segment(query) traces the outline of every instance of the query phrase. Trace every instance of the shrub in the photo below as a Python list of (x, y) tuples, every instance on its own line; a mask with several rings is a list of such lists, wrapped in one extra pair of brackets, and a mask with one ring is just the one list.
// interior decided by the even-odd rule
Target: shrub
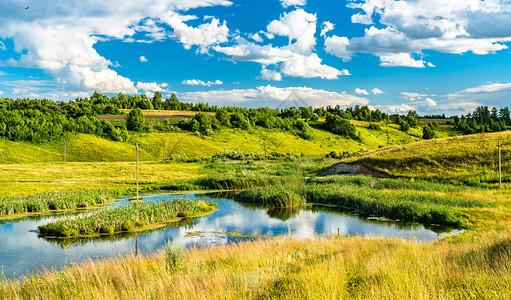
[(172, 242), (168, 241), (165, 245), (164, 248), (165, 258), (166, 264), (168, 269), (173, 272), (177, 271), (183, 267), (183, 255), (184, 251), (183, 247), (181, 243), (177, 241)]
[(146, 125), (145, 123), (145, 119), (140, 108), (136, 108), (136, 109), (131, 110), (128, 115), (126, 121), (126, 126), (128, 130), (135, 131), (141, 131), (145, 130)]

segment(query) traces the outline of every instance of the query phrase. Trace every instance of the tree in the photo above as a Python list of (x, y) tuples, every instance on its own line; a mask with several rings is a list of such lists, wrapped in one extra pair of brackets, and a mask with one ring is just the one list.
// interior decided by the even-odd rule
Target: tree
[(154, 95), (152, 100), (152, 104), (154, 109), (159, 110), (163, 109), (162, 95), (161, 92), (157, 91)]
[(422, 138), (425, 139), (430, 139), (434, 138), (436, 134), (433, 128), (428, 125), (423, 128), (423, 134)]
[(410, 126), (408, 122), (404, 121), (402, 121), (400, 127), (401, 131), (406, 132), (408, 132), (410, 128)]
[(133, 131), (142, 131), (146, 128), (145, 119), (140, 108), (135, 108), (137, 109), (132, 109), (129, 113), (127, 117), (126, 124), (127, 129)]

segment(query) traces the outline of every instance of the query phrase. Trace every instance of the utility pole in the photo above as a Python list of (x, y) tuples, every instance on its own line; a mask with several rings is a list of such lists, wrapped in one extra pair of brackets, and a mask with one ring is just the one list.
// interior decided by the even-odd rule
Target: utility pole
[(64, 164), (66, 161), (67, 147), (67, 142), (65, 139), (64, 144)]
[(138, 142), (136, 142), (136, 183), (137, 195), (136, 199), (138, 202), (139, 198), (139, 169), (138, 164), (139, 166), (138, 149)]
[(499, 168), (499, 186), (501, 190), (502, 188), (502, 176), (501, 159), (501, 143), (499, 139), (498, 144), (498, 152)]
[(166, 141), (164, 141), (163, 150), (163, 164), (165, 164), (165, 155)]

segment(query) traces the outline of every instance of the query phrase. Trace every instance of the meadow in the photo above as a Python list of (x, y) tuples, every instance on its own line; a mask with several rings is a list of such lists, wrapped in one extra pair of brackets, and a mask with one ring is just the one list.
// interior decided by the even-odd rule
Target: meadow
[[(431, 243), (367, 237), (335, 237), (310, 240), (258, 240), (220, 247), (190, 249), (172, 259), (179, 261), (178, 267), (169, 267), (168, 249), (151, 256), (127, 256), (101, 261), (93, 261), (16, 280), (0, 278), (0, 298), (14, 299), (29, 298), (119, 298), (232, 299), (247, 298), (270, 299), (323, 298), (477, 299), (484, 298), (505, 299), (511, 297), (511, 196), (508, 176), (504, 176), (504, 190), (499, 190), (496, 181), (495, 149), (490, 146), (500, 139), (506, 141), (511, 137), (507, 132), (429, 140), (410, 143), (415, 140), (413, 134), (401, 139), (397, 134), (390, 139), (400, 146), (378, 148), (389, 140), (375, 133), (378, 142), (372, 142), (369, 134), (364, 134), (366, 144), (344, 139), (328, 139), (329, 133), (321, 131), (316, 140), (293, 143), (297, 137), (280, 132), (267, 134), (284, 144), (289, 140), (292, 155), (269, 161), (249, 158), (265, 152), (264, 139), (244, 139), (253, 133), (236, 134), (235, 129), (225, 131), (225, 145), (217, 141), (224, 133), (206, 138), (186, 133), (175, 133), (176, 138), (198, 138), (197, 153), (204, 149), (202, 156), (186, 155), (191, 158), (202, 158), (193, 162), (160, 162), (162, 152), (150, 148), (175, 134), (146, 133), (139, 136), (145, 161), (140, 163), (141, 187), (150, 190), (168, 189), (177, 190), (216, 189), (238, 190), (237, 199), (270, 207), (297, 206), (318, 203), (366, 216), (375, 216), (436, 225), (452, 225), (465, 231)], [(4, 164), (0, 166), (6, 176), (0, 179), (0, 191), (5, 194), (31, 194), (56, 188), (70, 190), (80, 188), (93, 190), (101, 187), (118, 188), (129, 194), (134, 188), (134, 166), (125, 153), (113, 161), (95, 162), (80, 161)], [(140, 204), (132, 204), (121, 211), (117, 209), (94, 212), (72, 221), (60, 220), (47, 227), (52, 234), (64, 236), (94, 235), (137, 229), (136, 221), (142, 229), (149, 224), (146, 219), (138, 220), (134, 211)], [(387, 174), (393, 178), (375, 178), (364, 176), (319, 177), (321, 171), (338, 162), (362, 164), (370, 169)], [(207, 159), (224, 150), (229, 138), (236, 144), (246, 158), (233, 160), (226, 155), (216, 160)], [(324, 158), (331, 149), (357, 151), (359, 155), (343, 160)], [(175, 218), (181, 210), (193, 213), (194, 209), (177, 209), (159, 221)], [(502, 148), (504, 161), (508, 161), (510, 148), (506, 145)], [(289, 152), (273, 145), (272, 151), (284, 153)], [(504, 175), (509, 171), (509, 163), (504, 163)], [(175, 153), (186, 153), (188, 145)], [(132, 147), (131, 143), (120, 143), (124, 146)]]

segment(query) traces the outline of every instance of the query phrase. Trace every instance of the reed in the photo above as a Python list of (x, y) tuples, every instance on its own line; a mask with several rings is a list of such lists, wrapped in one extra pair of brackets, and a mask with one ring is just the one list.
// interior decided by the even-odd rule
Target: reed
[[(155, 202), (133, 203), (129, 205), (95, 212), (79, 217), (60, 220), (40, 226), (39, 231), (41, 236), (64, 237), (86, 237), (142, 230), (149, 225), (160, 224), (175, 220), (179, 218), (185, 218), (213, 211), (216, 204), (211, 202), (196, 201), (184, 199), (174, 199)], [(178, 217), (183, 213), (182, 217)]]

